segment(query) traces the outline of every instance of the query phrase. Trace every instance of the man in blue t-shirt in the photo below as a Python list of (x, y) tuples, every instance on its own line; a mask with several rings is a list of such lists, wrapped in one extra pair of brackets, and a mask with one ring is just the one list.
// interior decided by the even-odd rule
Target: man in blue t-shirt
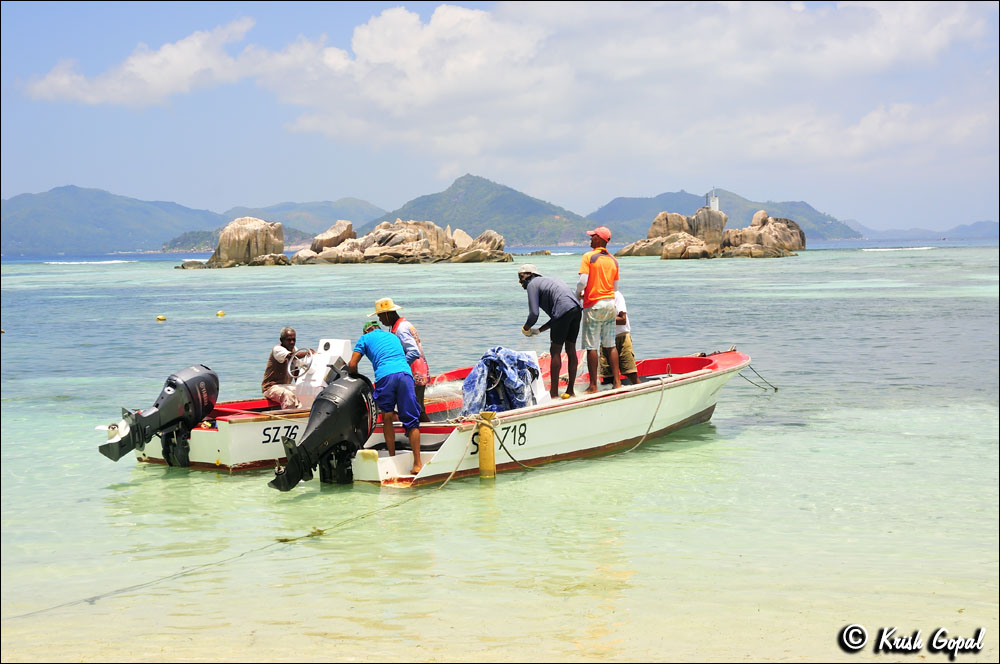
[(416, 399), (413, 379), (402, 344), (397, 336), (380, 329), (378, 323), (371, 321), (364, 325), (362, 334), (355, 346), (347, 369), (350, 374), (358, 374), (358, 365), (362, 356), (367, 357), (373, 365), (375, 376), (374, 399), (382, 412), (383, 422), (383, 432), (390, 456), (395, 456), (395, 434), (393, 423), (397, 410), (413, 452), (413, 466), (411, 471), (415, 476), (422, 467), (420, 456), (420, 432), (419, 428), (420, 408)]

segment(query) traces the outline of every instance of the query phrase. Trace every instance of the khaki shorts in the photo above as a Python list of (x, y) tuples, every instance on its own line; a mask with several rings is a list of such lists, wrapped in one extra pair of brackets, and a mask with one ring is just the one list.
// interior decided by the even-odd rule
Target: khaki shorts
[[(630, 333), (626, 332), (615, 336), (616, 347), (618, 351), (620, 373), (627, 376), (632, 373), (637, 373), (637, 367), (634, 355)], [(603, 353), (600, 354), (600, 372), (601, 376), (610, 377), (612, 372), (609, 369), (607, 361)]]

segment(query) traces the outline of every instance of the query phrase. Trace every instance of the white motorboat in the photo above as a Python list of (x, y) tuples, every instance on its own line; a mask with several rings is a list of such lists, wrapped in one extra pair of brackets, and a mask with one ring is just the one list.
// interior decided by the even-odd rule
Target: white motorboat
[[(295, 390), (306, 409), (285, 410), (262, 398), (217, 403), (218, 379), (206, 366), (196, 365), (171, 376), (153, 407), (144, 411), (123, 410), (123, 420), (107, 427), (109, 440), (100, 450), (115, 461), (134, 449), (137, 461), (233, 472), (270, 467), (277, 468), (272, 486), (286, 490), (309, 478), (318, 465), (322, 481), (339, 482), (361, 481), (403, 487), (439, 482), (451, 478), (503, 471), (628, 448), (651, 438), (711, 419), (722, 387), (751, 360), (734, 349), (718, 353), (648, 359), (638, 362), (639, 383), (583, 395), (580, 383), (575, 398), (551, 400), (543, 385), (548, 382), (549, 357), (538, 358), (539, 375), (533, 385), (534, 404), (493, 414), (462, 416), (461, 383), (474, 368), (467, 367), (436, 376), (426, 391), (426, 409), (432, 421), (421, 425), (421, 471), (412, 475), (413, 458), (405, 434), (397, 421), (394, 457), (389, 455), (367, 377), (346, 375), (342, 370), (354, 346), (347, 340), (323, 339), (308, 365), (298, 368)], [(492, 440), (493, 463), (481, 463), (490, 453), (482, 448), (481, 437)], [(160, 436), (160, 445), (149, 444), (154, 436)]]

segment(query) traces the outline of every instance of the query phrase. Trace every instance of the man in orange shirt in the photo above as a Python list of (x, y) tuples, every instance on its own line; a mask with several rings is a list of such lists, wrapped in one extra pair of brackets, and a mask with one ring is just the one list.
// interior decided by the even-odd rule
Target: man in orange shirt
[[(582, 332), (582, 348), (586, 350), (590, 383), (586, 393), (598, 392), (598, 382), (599, 347), (612, 367), (617, 367), (619, 362), (618, 353), (615, 341), (615, 317), (614, 294), (618, 287), (619, 273), (617, 260), (605, 248), (611, 237), (611, 231), (606, 227), (601, 226), (587, 232), (591, 239), (592, 250), (584, 254), (580, 266), (576, 295), (582, 298), (583, 307)], [(612, 372), (615, 389), (622, 387), (619, 372)]]

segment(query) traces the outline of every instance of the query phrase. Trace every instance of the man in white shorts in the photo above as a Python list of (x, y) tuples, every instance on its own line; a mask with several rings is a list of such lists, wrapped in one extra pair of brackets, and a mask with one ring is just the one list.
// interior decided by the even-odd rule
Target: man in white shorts
[[(594, 393), (598, 391), (599, 347), (611, 366), (618, 366), (619, 359), (615, 341), (615, 317), (614, 294), (617, 289), (619, 277), (618, 262), (607, 250), (606, 246), (611, 237), (611, 231), (606, 227), (601, 226), (586, 233), (591, 237), (591, 251), (584, 254), (581, 261), (576, 294), (583, 301), (582, 336), (582, 348), (586, 350), (590, 383), (585, 393)], [(615, 389), (621, 387), (620, 377), (617, 372), (613, 372), (613, 384)]]

